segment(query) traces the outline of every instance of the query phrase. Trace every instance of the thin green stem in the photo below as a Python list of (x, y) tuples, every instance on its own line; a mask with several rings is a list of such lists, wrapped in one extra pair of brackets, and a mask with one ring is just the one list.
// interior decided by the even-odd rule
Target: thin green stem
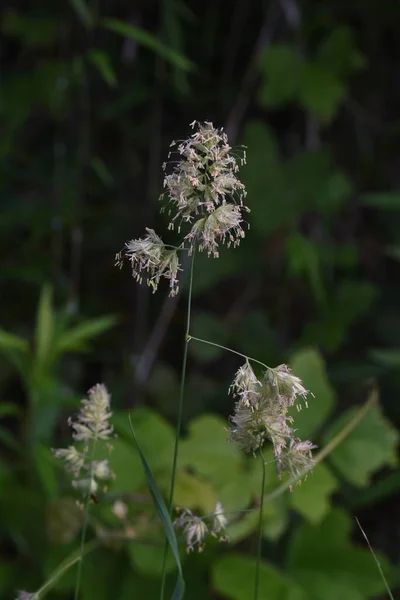
[[(180, 392), (175, 440), (171, 479), (171, 483), (168, 506), (170, 516), (172, 515), (174, 494), (176, 475), (179, 443), (182, 421), (187, 362), (189, 335), (191, 319), (191, 309), (193, 281), (195, 250), (194, 248), (190, 260), (190, 266), (189, 287), (187, 305), (187, 310), (185, 336), (184, 350), (183, 355), (180, 388)], [(166, 563), (169, 545), (167, 539), (166, 541), (163, 559), (162, 576), (162, 580), (160, 594), (160, 600), (163, 600), (165, 591), (166, 569)]]
[[(91, 495), (91, 490), (89, 489), (86, 495), (84, 509), (84, 518), (81, 535), (80, 545), (79, 558), (75, 590), (74, 596), (74, 600), (78, 600), (81, 581), (84, 550), (85, 543), (88, 523), (89, 519), (89, 511)], [(89, 459), (90, 463), (89, 485), (90, 487), (93, 476), (93, 461), (96, 445), (97, 440), (95, 438), (92, 443), (91, 451)]]
[(244, 354), (219, 344), (190, 335), (188, 337), (188, 341), (193, 340), (219, 348), (225, 350), (242, 357), (246, 359), (255, 363), (259, 364), (268, 370), (273, 371), (273, 369), (260, 361)]
[(259, 588), (259, 579), (260, 569), (262, 550), (262, 529), (263, 517), (264, 499), (265, 489), (266, 469), (266, 465), (264, 457), (260, 447), (260, 456), (262, 463), (262, 474), (261, 495), (259, 513), (258, 533), (257, 556), (254, 593), (254, 600), (258, 600)]
[(394, 598), (382, 568), (380, 562), (377, 557), (370, 543), (368, 538), (357, 517), (355, 517), (357, 524), (363, 535), (365, 539), (369, 549), (374, 559), (387, 592), (390, 600), (394, 600)]

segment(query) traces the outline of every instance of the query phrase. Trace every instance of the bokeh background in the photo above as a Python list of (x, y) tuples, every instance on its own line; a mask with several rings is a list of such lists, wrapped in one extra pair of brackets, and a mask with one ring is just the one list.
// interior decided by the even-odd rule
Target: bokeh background
[[(80, 397), (96, 382), (104, 382), (112, 393), (118, 439), (111, 459), (118, 477), (93, 511), (89, 539), (103, 532), (103, 544), (84, 561), (83, 600), (158, 598), (162, 537), (126, 420), (129, 411), (161, 489), (168, 491), (186, 314), (186, 280), (183, 274), (180, 296), (170, 299), (166, 285), (156, 294), (134, 283), (128, 266), (118, 272), (113, 258), (127, 240), (143, 235), (146, 226), (165, 232), (168, 220), (160, 211), (162, 168), (172, 140), (188, 137), (192, 120), (210, 120), (228, 134), (231, 146), (247, 146), (247, 164), (240, 173), (248, 193), (250, 229), (239, 249), (222, 251), (219, 260), (196, 257), (191, 333), (248, 354), (272, 366), (288, 362), (316, 396), (298, 418), (299, 432), (323, 447), (372, 394), (379, 394), (380, 402), (301, 487), (267, 503), (263, 543), (262, 598), (353, 600), (385, 597), (383, 583), (353, 516), (359, 517), (395, 591), (399, 575), (400, 519), (398, 459), (400, 367), (400, 119), (400, 3), (387, 1), (237, 0), (230, 2), (175, 0), (148, 2), (121, 0), (17, 0), (3, 3), (0, 46), (2, 66), (0, 163), (1, 167), (0, 418), (0, 597), (13, 598), (17, 589), (37, 590), (56, 566), (77, 547), (81, 518), (70, 483), (49, 449), (69, 443), (68, 416), (78, 411)], [(176, 502), (207, 515), (219, 499), (230, 512), (258, 507), (261, 466), (227, 444), (225, 428), (234, 400), (226, 393), (241, 360), (218, 349), (191, 343)], [(185, 558), (187, 598), (249, 600), (253, 590), (256, 512), (235, 514), (230, 546), (210, 542), (203, 553)], [(49, 590), (49, 598), (71, 598), (75, 573), (71, 570)], [(122, 522), (109, 510), (116, 498), (126, 501), (129, 522)], [(273, 466), (268, 473), (269, 491), (278, 486)], [(114, 531), (129, 533), (134, 541), (114, 540)], [(174, 583), (174, 566), (171, 562), (168, 586)]]

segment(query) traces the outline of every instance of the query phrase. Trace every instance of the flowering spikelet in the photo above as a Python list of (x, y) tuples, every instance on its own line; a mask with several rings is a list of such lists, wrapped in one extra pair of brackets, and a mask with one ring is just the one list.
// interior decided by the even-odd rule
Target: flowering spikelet
[(294, 430), (291, 426), (293, 421), (292, 417), (288, 414), (288, 409), (296, 403), (299, 397), (304, 400), (308, 393), (299, 378), (291, 374), (289, 367), (285, 365), (281, 365), (274, 369), (267, 369), (264, 373), (261, 382), (256, 376), (248, 360), (237, 372), (229, 391), (235, 396), (239, 398), (234, 407), (234, 413), (230, 420), (229, 441), (236, 442), (245, 451), (255, 453), (268, 440), (272, 443), (277, 464), (279, 475), (284, 471), (298, 475), (301, 471), (312, 467), (311, 450), (316, 447), (310, 442), (303, 442), (294, 436)]
[(198, 128), (189, 139), (178, 144), (172, 142), (171, 147), (177, 146), (177, 151), (181, 158), (175, 165), (171, 174), (165, 176), (164, 186), (167, 190), (167, 195), (175, 213), (171, 226), (178, 217), (182, 221), (192, 221), (195, 216), (201, 213), (211, 213), (221, 204), (229, 200), (236, 201), (241, 205), (245, 194), (245, 188), (236, 175), (238, 168), (237, 160), (231, 153), (226, 134), (221, 130), (216, 129), (211, 122), (199, 123), (195, 121), (190, 126)]
[[(218, 258), (220, 244), (236, 247), (245, 235), (243, 227), (243, 212), (250, 212), (243, 202), (246, 194), (244, 186), (237, 177), (239, 166), (237, 159), (232, 153), (225, 133), (215, 128), (210, 122), (200, 123), (195, 121), (191, 124), (195, 131), (187, 140), (179, 143), (172, 142), (179, 159), (172, 164), (172, 171), (165, 175), (163, 185), (165, 191), (160, 198), (169, 204), (168, 213), (170, 217), (168, 229), (172, 230), (176, 228), (179, 234), (183, 223), (189, 230), (181, 237), (180, 244), (176, 247), (166, 246), (160, 237), (151, 229), (146, 229), (147, 233), (145, 237), (127, 242), (124, 249), (116, 255), (116, 265), (121, 267), (125, 259), (130, 262), (134, 279), (141, 284), (144, 278), (155, 293), (162, 277), (169, 280), (171, 297), (178, 292), (178, 272), (181, 270), (177, 252), (187, 250), (191, 255), (196, 247), (200, 251), (206, 251), (209, 256)], [(239, 163), (244, 165), (245, 159), (244, 152)], [(162, 169), (168, 168), (166, 162)]]
[[(228, 537), (224, 534), (227, 524), (227, 520), (223, 512), (222, 504), (218, 502), (215, 508), (215, 512), (207, 517), (202, 518), (194, 515), (190, 509), (186, 508), (182, 510), (179, 518), (174, 521), (174, 527), (177, 529), (182, 529), (186, 540), (187, 552), (191, 552), (196, 548), (200, 552), (204, 549), (205, 541), (209, 534), (219, 539), (219, 541), (227, 541)], [(208, 525), (206, 523), (207, 519)]]
[(109, 441), (113, 433), (113, 429), (109, 422), (111, 416), (110, 407), (110, 396), (104, 384), (97, 384), (88, 391), (88, 397), (81, 401), (81, 409), (76, 419), (69, 419), (68, 423), (73, 430), (72, 436), (75, 442), (83, 442), (83, 448), (79, 449), (75, 446), (70, 446), (65, 449), (59, 449), (53, 450), (54, 456), (63, 459), (67, 471), (71, 472), (74, 476), (73, 487), (80, 489), (87, 493), (95, 493), (98, 488), (98, 480), (105, 480), (113, 477), (107, 459), (101, 460), (87, 460), (88, 449), (90, 444)]
[(116, 265), (121, 267), (125, 258), (130, 261), (134, 279), (140, 284), (143, 279), (143, 273), (147, 273), (146, 278), (147, 284), (152, 288), (154, 293), (157, 289), (162, 276), (170, 281), (170, 296), (175, 295), (178, 291), (177, 275), (180, 268), (178, 257), (177, 250), (167, 248), (160, 237), (152, 229), (146, 228), (147, 234), (144, 238), (130, 241), (125, 244), (125, 249), (116, 255)]

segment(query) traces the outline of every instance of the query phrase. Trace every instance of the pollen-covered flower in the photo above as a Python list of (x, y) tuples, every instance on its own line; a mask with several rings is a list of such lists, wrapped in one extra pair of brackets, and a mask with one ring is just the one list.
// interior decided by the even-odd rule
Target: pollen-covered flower
[(75, 477), (79, 476), (80, 471), (83, 466), (85, 459), (84, 453), (80, 452), (74, 446), (70, 446), (65, 449), (57, 449), (53, 450), (54, 455), (58, 458), (64, 459), (66, 469), (74, 474)]
[(228, 537), (224, 534), (227, 524), (227, 520), (224, 514), (222, 504), (217, 502), (214, 513), (208, 516), (202, 518), (194, 515), (190, 509), (186, 508), (182, 510), (179, 518), (174, 521), (174, 527), (178, 529), (182, 529), (186, 539), (187, 551), (190, 552), (197, 548), (200, 553), (204, 549), (205, 541), (209, 534), (219, 539), (219, 542), (228, 541)]
[(242, 216), (243, 207), (233, 204), (223, 203), (217, 208), (208, 215), (197, 220), (189, 233), (185, 238), (192, 244), (197, 241), (200, 252), (204, 250), (215, 258), (219, 256), (218, 248), (220, 243), (226, 243), (228, 248), (232, 245), (235, 247), (239, 245), (240, 240), (246, 235), (241, 225), (243, 221)]
[(175, 528), (182, 528), (186, 538), (187, 552), (192, 552), (196, 546), (200, 553), (204, 547), (204, 543), (205, 539), (208, 534), (208, 528), (204, 521), (199, 517), (195, 516), (189, 509), (184, 509), (181, 514), (181, 515), (174, 523)]
[(125, 245), (125, 249), (116, 255), (116, 265), (121, 267), (125, 258), (131, 263), (132, 273), (134, 278), (138, 283), (142, 283), (143, 279), (143, 273), (146, 273), (146, 282), (152, 288), (154, 293), (157, 289), (162, 276), (170, 281), (170, 295), (173, 296), (178, 292), (178, 284), (177, 277), (180, 266), (178, 258), (177, 249), (171, 248), (167, 248), (161, 238), (152, 229), (146, 228), (147, 234), (144, 238), (129, 241)]
[(176, 219), (189, 222), (199, 214), (213, 212), (221, 203), (229, 201), (237, 202), (241, 205), (246, 192), (244, 186), (237, 177), (238, 165), (236, 158), (232, 155), (226, 134), (221, 130), (216, 129), (211, 122), (199, 123), (194, 120), (192, 127), (197, 129), (190, 138), (178, 144), (172, 143), (180, 157), (173, 168), (173, 172), (165, 176), (164, 186), (167, 190), (166, 194), (175, 212), (171, 222), (172, 228)]
[(106, 388), (103, 384), (97, 384), (88, 391), (88, 398), (81, 401), (82, 407), (76, 420), (70, 419), (69, 423), (74, 431), (73, 438), (77, 441), (83, 441), (87, 443), (92, 440), (106, 440), (110, 439), (113, 429), (109, 423), (111, 415), (110, 408), (110, 396)]
[(227, 541), (228, 537), (226, 536), (225, 532), (228, 522), (228, 521), (223, 511), (222, 505), (219, 501), (216, 505), (215, 510), (212, 516), (211, 527), (211, 533), (214, 537), (218, 537), (222, 541)]
[(248, 407), (253, 406), (260, 397), (262, 384), (257, 378), (248, 360), (247, 360), (245, 364), (238, 369), (233, 382), (228, 391), (232, 392), (233, 396), (238, 396), (243, 404)]
[(310, 441), (302, 441), (296, 437), (290, 440), (289, 447), (278, 457), (277, 462), (278, 473), (281, 474), (282, 471), (287, 471), (290, 475), (295, 477), (300, 475), (304, 471), (311, 471), (314, 465), (314, 461), (312, 457), (312, 450), (318, 447)]
[(101, 460), (92, 460), (88, 458), (90, 445), (98, 444), (99, 442), (108, 443), (113, 433), (113, 429), (109, 421), (111, 416), (110, 407), (110, 396), (104, 384), (97, 384), (88, 391), (88, 398), (83, 399), (81, 409), (76, 418), (68, 421), (73, 430), (73, 439), (77, 442), (83, 442), (83, 449), (79, 449), (73, 446), (63, 449), (53, 449), (54, 456), (63, 460), (67, 471), (72, 472), (74, 476), (73, 487), (81, 490), (86, 494), (92, 494), (96, 492), (99, 486), (98, 481), (109, 479), (114, 477), (107, 459)]
[(311, 451), (314, 447), (311, 442), (302, 442), (294, 436), (293, 419), (287, 410), (296, 402), (297, 397), (306, 398), (308, 393), (299, 378), (291, 374), (289, 367), (281, 365), (274, 369), (267, 369), (264, 373), (261, 381), (257, 378), (248, 360), (237, 372), (229, 391), (239, 398), (234, 407), (234, 414), (230, 417), (229, 441), (237, 443), (244, 451), (254, 453), (261, 448), (268, 439), (272, 444), (277, 463), (278, 471), (286, 470), (293, 474), (301, 469), (306, 463), (312, 465)]
[[(285, 363), (275, 368), (268, 370), (265, 374), (265, 380), (270, 382), (270, 383), (275, 389), (282, 402), (286, 403), (288, 407), (293, 406), (299, 397), (305, 401), (305, 405), (307, 406), (306, 398), (311, 393), (305, 389), (300, 378), (292, 374), (291, 370)], [(301, 405), (299, 402), (298, 406), (300, 409)]]

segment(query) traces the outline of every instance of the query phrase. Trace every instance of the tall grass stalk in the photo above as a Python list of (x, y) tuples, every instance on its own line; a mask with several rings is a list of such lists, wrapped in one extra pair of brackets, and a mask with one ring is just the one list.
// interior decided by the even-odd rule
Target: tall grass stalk
[[(182, 366), (180, 386), (180, 392), (175, 439), (170, 488), (168, 506), (170, 516), (172, 515), (174, 494), (176, 477), (177, 463), (182, 421), (185, 387), (188, 350), (188, 346), (190, 339), (191, 310), (193, 282), (195, 253), (194, 247), (190, 259), (190, 267), (189, 284), (187, 306), (186, 323)], [(166, 540), (163, 559), (161, 588), (160, 593), (160, 600), (163, 600), (165, 592), (166, 570), (166, 563), (169, 547), (168, 540)]]

